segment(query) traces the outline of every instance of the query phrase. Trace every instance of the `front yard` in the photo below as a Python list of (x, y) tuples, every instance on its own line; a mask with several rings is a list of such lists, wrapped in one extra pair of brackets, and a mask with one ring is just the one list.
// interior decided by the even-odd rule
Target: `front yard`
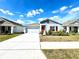
[(79, 59), (79, 49), (56, 49), (58, 50), (54, 49), (56, 50), (42, 50), (45, 55), (47, 58), (48, 59)]
[(7, 40), (14, 37), (18, 36), (20, 34), (10, 34), (8, 35), (0, 35), (0, 42)]
[(46, 36), (40, 35), (40, 41), (43, 42), (61, 42), (66, 41), (64, 42), (71, 41), (79, 41), (79, 35), (75, 35), (63, 36)]

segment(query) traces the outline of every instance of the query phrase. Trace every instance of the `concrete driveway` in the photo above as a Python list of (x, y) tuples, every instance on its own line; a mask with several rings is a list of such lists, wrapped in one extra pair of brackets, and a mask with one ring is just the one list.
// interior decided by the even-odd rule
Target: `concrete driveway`
[(23, 34), (14, 38), (10, 39), (6, 41), (0, 42), (0, 59), (47, 59), (43, 53), (42, 52), (40, 48), (40, 43), (39, 34), (37, 33), (25, 33), (27, 34)]
[(40, 43), (39, 34), (37, 33), (25, 33), (27, 34), (23, 34), (14, 38), (1, 42), (0, 43), (0, 49), (40, 49)]
[(0, 50), (0, 59), (47, 59), (44, 54), (43, 54), (41, 50)]

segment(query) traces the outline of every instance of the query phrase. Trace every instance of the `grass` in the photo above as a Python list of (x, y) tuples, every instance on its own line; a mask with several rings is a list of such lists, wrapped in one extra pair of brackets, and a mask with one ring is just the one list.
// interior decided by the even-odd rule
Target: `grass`
[(47, 58), (48, 59), (79, 59), (79, 49), (56, 49), (54, 50), (42, 50), (45, 55)]
[(7, 40), (14, 37), (18, 36), (20, 34), (10, 34), (8, 35), (0, 35), (0, 42)]
[(53, 42), (51, 41), (55, 42), (59, 42), (68, 41), (79, 41), (79, 35), (75, 35), (65, 36), (44, 36), (40, 35), (40, 41), (43, 42)]

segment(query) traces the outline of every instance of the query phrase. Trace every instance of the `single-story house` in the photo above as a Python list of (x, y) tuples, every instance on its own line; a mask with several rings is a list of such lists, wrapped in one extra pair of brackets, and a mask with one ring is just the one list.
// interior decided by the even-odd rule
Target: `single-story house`
[(40, 25), (39, 23), (31, 23), (33, 24), (28, 24), (27, 27), (27, 32), (30, 33), (39, 33)]
[(2, 17), (0, 17), (0, 34), (11, 33), (11, 34), (14, 33), (25, 33), (26, 32), (26, 28), (21, 24), (14, 22)]
[(27, 31), (30, 33), (34, 33), (32, 32), (37, 33), (38, 33), (46, 31), (48, 32), (49, 30), (58, 31), (62, 30), (62, 24), (58, 22), (48, 19), (46, 19), (40, 22), (41, 23), (37, 23), (29, 24), (27, 27)]
[(49, 19), (46, 19), (40, 22), (40, 32), (43, 31), (41, 32), (47, 31), (48, 32), (50, 30), (54, 31), (58, 31), (62, 30), (62, 24), (53, 20)]
[(69, 32), (67, 33), (72, 32), (79, 33), (79, 19), (75, 20), (70, 20), (66, 22), (64, 22), (62, 26), (63, 26), (65, 32)]

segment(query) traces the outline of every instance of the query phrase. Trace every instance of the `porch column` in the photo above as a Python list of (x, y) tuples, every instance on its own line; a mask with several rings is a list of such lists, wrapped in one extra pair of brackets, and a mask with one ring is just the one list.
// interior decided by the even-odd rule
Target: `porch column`
[(1, 25), (0, 27), (0, 35), (1, 33)]
[(26, 27), (23, 28), (24, 32), (25, 34), (26, 32)]
[(69, 27), (67, 25), (67, 29), (66, 32), (69, 33)]
[(13, 28), (15, 27), (11, 26), (11, 34), (13, 34)]
[(40, 25), (40, 33), (41, 31), (41, 23)]
[(78, 34), (79, 32), (79, 26), (78, 28)]
[(46, 28), (47, 34), (50, 29), (50, 25), (48, 24), (47, 23)]
[(56, 30), (56, 25), (55, 27), (55, 32)]

